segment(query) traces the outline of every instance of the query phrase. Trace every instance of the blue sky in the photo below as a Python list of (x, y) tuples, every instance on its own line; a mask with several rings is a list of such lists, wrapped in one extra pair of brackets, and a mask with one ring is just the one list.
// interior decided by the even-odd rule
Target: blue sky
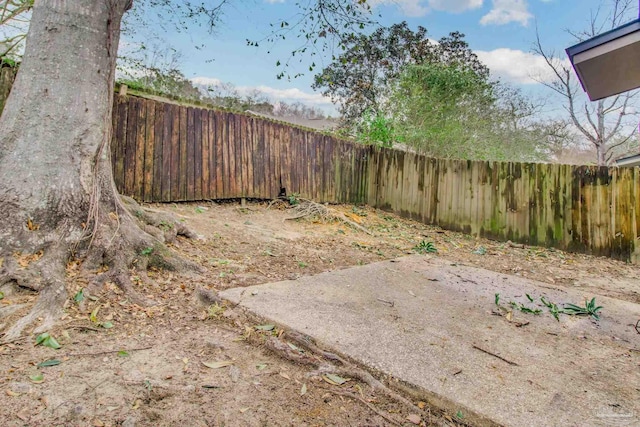
[[(550, 93), (531, 76), (542, 76), (542, 60), (531, 53), (537, 27), (545, 46), (564, 56), (563, 50), (576, 41), (565, 29), (578, 30), (588, 27), (592, 15), (602, 2), (596, 0), (370, 0), (381, 24), (386, 26), (406, 20), (413, 29), (420, 25), (426, 27), (431, 37), (437, 39), (453, 31), (463, 32), (470, 46), (489, 67), (495, 77), (520, 87), (529, 95), (544, 97)], [(323, 59), (304, 57), (302, 64), (290, 66), (289, 73), (304, 72), (305, 76), (290, 80), (278, 80), (276, 62), (286, 60), (297, 40), (291, 39), (271, 45), (263, 42), (259, 48), (246, 46), (246, 39), (262, 39), (270, 32), (269, 24), (294, 15), (297, 10), (294, 0), (247, 0), (233, 2), (226, 9), (224, 18), (212, 36), (205, 28), (194, 26), (187, 32), (160, 31), (166, 43), (182, 53), (180, 67), (187, 77), (202, 83), (229, 82), (244, 89), (257, 88), (269, 95), (275, 100), (300, 101), (330, 109), (328, 101), (311, 89), (313, 74), (307, 69), (312, 60), (320, 66), (330, 63), (330, 56)], [(610, 0), (603, 0), (602, 14), (607, 13)], [(200, 49), (193, 47), (202, 43), (206, 46)]]

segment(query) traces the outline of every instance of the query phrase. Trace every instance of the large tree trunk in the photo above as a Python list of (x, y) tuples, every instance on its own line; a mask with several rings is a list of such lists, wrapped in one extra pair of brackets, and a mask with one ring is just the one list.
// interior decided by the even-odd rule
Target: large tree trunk
[[(65, 266), (70, 256), (83, 257), (86, 271), (95, 271), (101, 264), (110, 267), (109, 274), (98, 277), (96, 283), (112, 280), (128, 288), (128, 267), (144, 247), (156, 247), (158, 241), (141, 229), (119, 198), (113, 181), (110, 157), (111, 117), (116, 58), (122, 16), (131, 5), (131, 0), (37, 0), (34, 7), (23, 62), (0, 121), (0, 259), (0, 286), (10, 283), (42, 293), (33, 310), (6, 333), (6, 338), (16, 337), (25, 326), (40, 318), (39, 329), (47, 328), (56, 320), (67, 294), (65, 290)], [(18, 253), (34, 255), (27, 269), (15, 262)]]

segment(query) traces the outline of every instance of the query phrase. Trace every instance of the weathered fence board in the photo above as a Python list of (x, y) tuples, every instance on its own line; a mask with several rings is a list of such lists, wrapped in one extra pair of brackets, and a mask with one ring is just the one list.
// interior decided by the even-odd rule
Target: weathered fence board
[(4, 108), (4, 106), (9, 95), (14, 81), (17, 74), (17, 68), (8, 66), (0, 66), (0, 116)]
[(134, 97), (123, 98), (117, 95), (114, 106), (112, 154), (116, 184), (121, 192), (144, 201), (176, 201), (237, 198), (244, 197), (268, 199), (278, 196), (282, 191), (321, 202), (364, 203), (430, 224), (479, 236), (591, 253), (623, 259), (640, 258), (640, 173), (638, 169), (543, 164), (434, 159), (414, 153), (354, 144), (326, 135), (259, 118), (226, 112), (187, 107)]
[(114, 105), (112, 155), (116, 184), (122, 193), (144, 201), (180, 201), (247, 197), (254, 198), (275, 198), (283, 188), (286, 193), (325, 202), (364, 202), (366, 198), (369, 148), (350, 144), (325, 135), (250, 116), (176, 105), (133, 96), (125, 97), (117, 96)]

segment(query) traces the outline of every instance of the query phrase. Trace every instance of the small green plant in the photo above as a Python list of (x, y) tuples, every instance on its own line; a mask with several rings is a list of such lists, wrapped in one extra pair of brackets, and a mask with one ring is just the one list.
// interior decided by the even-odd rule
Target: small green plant
[(556, 304), (546, 300), (544, 297), (539, 298), (543, 304), (549, 309), (549, 311), (558, 322), (559, 320), (559, 314), (564, 312), (556, 305)]
[(352, 213), (362, 217), (366, 217), (368, 215), (366, 211), (357, 207), (358, 206), (353, 206), (352, 209)]
[(573, 304), (564, 304), (564, 313), (571, 315), (588, 315), (597, 320), (601, 319), (598, 312), (604, 307), (596, 305), (595, 297), (588, 301), (585, 300), (585, 305), (584, 307)]
[(204, 213), (206, 209), (206, 208), (199, 206), (195, 208), (195, 212), (199, 214)]
[(173, 224), (170, 223), (166, 221), (162, 220), (159, 224), (158, 226), (161, 230), (166, 231), (170, 230), (173, 228)]
[(147, 256), (152, 254), (154, 250), (153, 247), (146, 247), (141, 251), (141, 255)]
[(487, 250), (485, 247), (481, 246), (477, 247), (472, 253), (478, 255), (485, 255), (487, 254)]
[(423, 239), (420, 243), (413, 248), (414, 251), (420, 254), (437, 253), (437, 249), (433, 242), (428, 242), (424, 240)]
[(308, 264), (302, 261), (298, 261), (298, 263), (297, 263), (299, 268), (305, 268), (309, 265)]
[[(526, 306), (524, 304), (513, 301), (510, 301), (508, 304), (515, 310), (520, 311), (526, 313), (537, 315), (541, 314), (542, 310), (538, 309), (533, 309)], [(505, 311), (510, 311), (505, 307), (500, 304), (500, 294), (495, 292), (494, 297), (494, 302), (496, 306)], [(526, 294), (530, 302), (534, 301), (530, 296), (530, 295)]]
[(509, 304), (515, 309), (525, 313), (533, 314), (535, 315), (539, 315), (543, 312), (542, 311), (541, 309), (532, 309), (520, 303), (519, 303), (512, 301)]
[(16, 61), (8, 57), (4, 56), (3, 56), (1, 57), (0, 58), (0, 66), (5, 65), (6, 65), (12, 68), (15, 68), (18, 64)]
[(227, 308), (217, 303), (212, 304), (208, 309), (208, 317), (217, 319), (218, 318), (223, 314), (226, 309)]
[(293, 206), (299, 205), (300, 203), (300, 197), (299, 193), (293, 193), (287, 197), (290, 205)]

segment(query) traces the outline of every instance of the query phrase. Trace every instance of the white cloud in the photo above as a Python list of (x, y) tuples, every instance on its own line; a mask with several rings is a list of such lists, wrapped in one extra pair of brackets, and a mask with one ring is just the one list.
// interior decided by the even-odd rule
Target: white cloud
[(217, 86), (223, 83), (220, 79), (207, 77), (195, 77), (190, 79), (193, 83), (205, 86)]
[(493, 0), (493, 6), (489, 13), (483, 16), (479, 22), (483, 25), (488, 25), (492, 24), (499, 25), (504, 25), (514, 21), (524, 26), (528, 26), (529, 20), (534, 16), (529, 12), (526, 0)]
[(480, 8), (483, 4), (483, 0), (429, 0), (429, 6), (434, 10), (450, 12), (455, 13), (460, 13), (469, 10)]
[(443, 11), (453, 13), (459, 13), (481, 7), (483, 4), (483, 0), (369, 0), (369, 4), (373, 7), (380, 5), (396, 5), (405, 16), (410, 17), (420, 17), (425, 15), (432, 10)]
[(263, 0), (267, 3), (273, 4), (278, 3), (285, 3), (285, 0)]
[(252, 90), (256, 89), (275, 100), (292, 101), (300, 101), (304, 103), (319, 104), (332, 104), (330, 99), (320, 94), (312, 93), (308, 93), (296, 88), (284, 89), (278, 89), (262, 85), (255, 87), (237, 87), (240, 92), (246, 90), (248, 94)]
[[(527, 52), (505, 48), (500, 48), (490, 51), (475, 51), (478, 57), (491, 71), (492, 77), (501, 79), (512, 83), (523, 84), (535, 84), (541, 81), (548, 82), (552, 81), (554, 77), (544, 59), (539, 55)], [(562, 61), (563, 66), (571, 67), (571, 65), (568, 59)]]
[[(331, 100), (321, 94), (305, 92), (297, 88), (279, 89), (264, 85), (256, 86), (234, 86), (234, 89), (241, 95), (247, 95), (252, 94), (257, 90), (269, 98), (274, 102), (279, 101), (294, 102), (298, 101), (306, 104), (325, 105), (332, 105)], [(190, 80), (195, 84), (205, 86), (218, 86), (224, 83), (217, 78), (203, 77), (195, 77)]]

